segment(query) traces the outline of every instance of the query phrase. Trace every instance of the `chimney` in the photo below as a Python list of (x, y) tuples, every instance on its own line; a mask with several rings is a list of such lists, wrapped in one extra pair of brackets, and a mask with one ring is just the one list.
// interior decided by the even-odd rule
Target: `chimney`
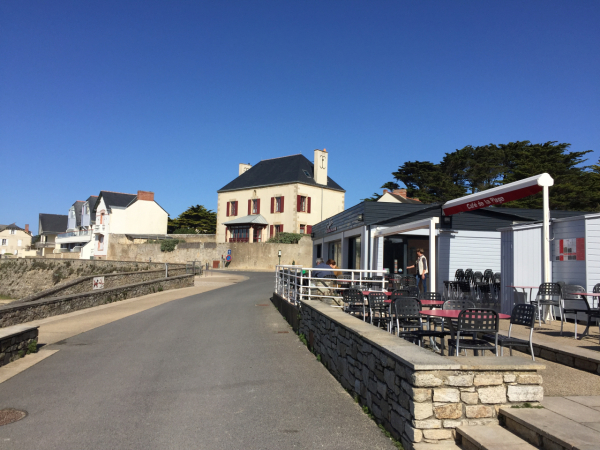
[(395, 195), (398, 195), (404, 198), (407, 198), (407, 193), (406, 189), (396, 189), (391, 192)]
[(154, 193), (149, 191), (144, 191), (138, 190), (137, 196), (138, 200), (145, 201), (154, 201)]
[(323, 150), (315, 149), (314, 152), (314, 178), (317, 184), (327, 185), (327, 174), (328, 158), (328, 154), (325, 148)]
[(384, 189), (383, 192), (384, 195), (389, 192), (387, 189)]
[(25, 224), (25, 232), (28, 233), (29, 233), (29, 224)]
[(252, 167), (250, 164), (239, 163), (239, 172), (238, 176), (242, 175), (244, 173)]

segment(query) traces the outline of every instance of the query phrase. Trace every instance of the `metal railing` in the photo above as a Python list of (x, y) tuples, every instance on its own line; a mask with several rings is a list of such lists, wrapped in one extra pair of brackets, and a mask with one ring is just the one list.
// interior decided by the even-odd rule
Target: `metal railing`
[[(330, 270), (332, 276), (336, 272), (342, 272), (338, 278), (331, 278), (315, 277), (313, 273), (325, 272), (329, 269), (317, 268), (307, 268), (297, 265), (277, 265), (275, 273), (275, 293), (294, 304), (301, 300), (333, 299), (341, 303), (344, 291), (351, 288), (363, 290), (384, 291), (387, 283), (381, 270), (335, 269)], [(380, 279), (372, 279), (376, 276)]]
[(55, 242), (38, 242), (34, 244), (34, 247), (39, 249), (40, 248), (53, 248), (57, 245), (56, 244)]
[(92, 233), (91, 232), (90, 230), (78, 230), (80, 231), (75, 231), (71, 232), (61, 233), (57, 235), (57, 238), (80, 237), (78, 236), (88, 236)]

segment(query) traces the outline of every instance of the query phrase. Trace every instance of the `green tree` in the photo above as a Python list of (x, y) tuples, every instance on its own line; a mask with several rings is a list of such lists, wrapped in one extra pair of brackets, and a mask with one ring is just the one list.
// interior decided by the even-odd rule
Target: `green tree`
[(216, 234), (216, 218), (217, 214), (201, 205), (196, 205), (189, 208), (174, 219), (169, 218), (168, 225), (168, 232), (171, 233), (177, 232), (177, 230), (194, 230), (190, 233), (207, 234)]
[[(570, 144), (552, 141), (541, 144), (533, 144), (528, 141), (518, 141), (505, 144), (491, 144), (476, 147), (468, 146), (445, 154), (444, 158), (437, 164), (427, 161), (407, 161), (392, 174), (395, 180), (402, 182), (407, 188), (408, 197), (417, 197), (424, 203), (444, 202), (459, 197), (530, 177), (545, 172), (549, 173), (555, 180), (555, 184), (550, 190), (550, 205), (552, 209), (600, 211), (600, 164), (589, 167), (581, 165), (587, 160), (583, 157), (591, 151), (569, 152)], [(504, 207), (531, 208), (542, 208), (542, 195), (538, 194), (505, 204)]]

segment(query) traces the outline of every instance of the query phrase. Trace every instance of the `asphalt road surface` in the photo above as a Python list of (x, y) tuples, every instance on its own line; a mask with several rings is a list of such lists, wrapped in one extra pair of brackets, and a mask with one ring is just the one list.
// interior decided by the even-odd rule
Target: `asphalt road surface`
[(252, 273), (249, 280), (227, 287), (173, 301), (111, 323), (50, 346), (60, 351), (0, 385), (0, 409), (11, 407), (27, 411), (28, 416), (20, 421), (0, 427), (0, 449), (28, 450), (143, 449), (396, 449), (393, 445), (299, 340), (269, 300), (273, 289), (273, 275), (266, 273)]

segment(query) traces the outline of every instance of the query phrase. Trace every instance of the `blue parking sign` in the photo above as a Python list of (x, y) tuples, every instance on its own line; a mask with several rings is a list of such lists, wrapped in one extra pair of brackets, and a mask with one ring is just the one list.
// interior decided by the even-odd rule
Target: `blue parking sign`
[(231, 250), (230, 248), (227, 252), (228, 255), (231, 255)]

